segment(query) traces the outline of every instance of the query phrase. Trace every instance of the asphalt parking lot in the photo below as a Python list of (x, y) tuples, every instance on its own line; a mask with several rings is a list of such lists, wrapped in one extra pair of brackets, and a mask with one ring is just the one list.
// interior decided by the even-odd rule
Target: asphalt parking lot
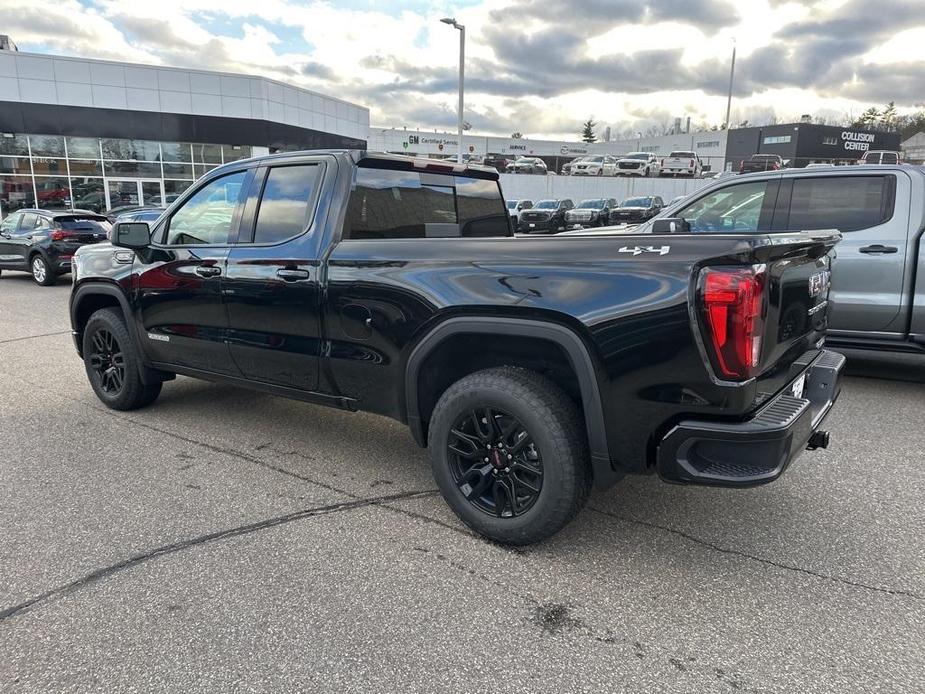
[(169, 383), (155, 406), (132, 413), (109, 412), (94, 398), (68, 336), (68, 280), (45, 290), (24, 274), (3, 272), (0, 292), (0, 691), (347, 691), (840, 692), (912, 692), (925, 690), (925, 518), (923, 482), (925, 360), (851, 357), (851, 374), (830, 420), (831, 448), (802, 457), (782, 480), (766, 487), (736, 491), (668, 486), (654, 478), (629, 479), (612, 491), (596, 494), (576, 522), (547, 543), (517, 552), (481, 540), (458, 523), (438, 496), (423, 454), (400, 424), (187, 379)]

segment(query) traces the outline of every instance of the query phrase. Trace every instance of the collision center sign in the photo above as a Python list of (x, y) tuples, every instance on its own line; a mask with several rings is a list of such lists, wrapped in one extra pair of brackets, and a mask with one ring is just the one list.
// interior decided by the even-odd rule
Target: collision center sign
[(873, 142), (875, 137), (874, 133), (865, 133), (849, 131), (841, 131), (841, 139), (844, 150), (849, 151), (867, 151)]

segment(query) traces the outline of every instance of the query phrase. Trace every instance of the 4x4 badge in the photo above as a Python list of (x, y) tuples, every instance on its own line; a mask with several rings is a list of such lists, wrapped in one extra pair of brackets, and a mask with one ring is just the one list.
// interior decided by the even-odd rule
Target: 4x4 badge
[(633, 256), (637, 256), (643, 253), (656, 253), (660, 255), (667, 255), (670, 251), (670, 246), (639, 246), (629, 247), (625, 246), (618, 249), (618, 252), (623, 253), (632, 253)]

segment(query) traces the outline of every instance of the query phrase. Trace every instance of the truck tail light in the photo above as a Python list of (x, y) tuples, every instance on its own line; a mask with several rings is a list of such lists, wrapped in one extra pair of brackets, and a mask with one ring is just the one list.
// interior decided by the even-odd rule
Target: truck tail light
[(78, 233), (71, 231), (57, 230), (53, 230), (50, 235), (50, 239), (53, 241), (60, 241), (73, 238), (76, 238), (80, 235)]
[(692, 159), (691, 158), (689, 165), (692, 170), (695, 166), (695, 161)]
[(661, 159), (660, 162), (660, 166), (663, 167), (665, 166), (665, 159)]
[(766, 269), (764, 265), (731, 268), (719, 267), (706, 268), (702, 271), (700, 279), (700, 299), (704, 328), (708, 338), (707, 345), (712, 351), (712, 359), (721, 376), (735, 380), (747, 380), (755, 375), (760, 362), (765, 324), (764, 320), (765, 292), (767, 284)]

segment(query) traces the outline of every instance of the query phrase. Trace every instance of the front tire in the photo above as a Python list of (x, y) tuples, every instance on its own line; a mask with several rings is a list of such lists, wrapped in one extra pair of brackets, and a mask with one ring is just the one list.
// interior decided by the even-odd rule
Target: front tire
[(40, 254), (35, 254), (30, 261), (30, 270), (35, 282), (42, 286), (50, 286), (55, 284), (57, 280), (57, 275), (53, 272), (46, 259)]
[(510, 545), (528, 545), (548, 538), (568, 524), (586, 503), (592, 480), (582, 420), (577, 406), (555, 383), (535, 372), (510, 366), (480, 371), (460, 379), (442, 394), (430, 419), (428, 452), (435, 480), (449, 506), (466, 525), (491, 540)]
[(83, 336), (83, 353), (86, 372), (92, 388), (97, 396), (107, 407), (117, 410), (134, 410), (150, 404), (159, 396), (162, 387), (161, 383), (146, 385), (141, 380), (141, 358), (120, 312), (114, 309), (102, 309), (95, 312), (87, 322)]

